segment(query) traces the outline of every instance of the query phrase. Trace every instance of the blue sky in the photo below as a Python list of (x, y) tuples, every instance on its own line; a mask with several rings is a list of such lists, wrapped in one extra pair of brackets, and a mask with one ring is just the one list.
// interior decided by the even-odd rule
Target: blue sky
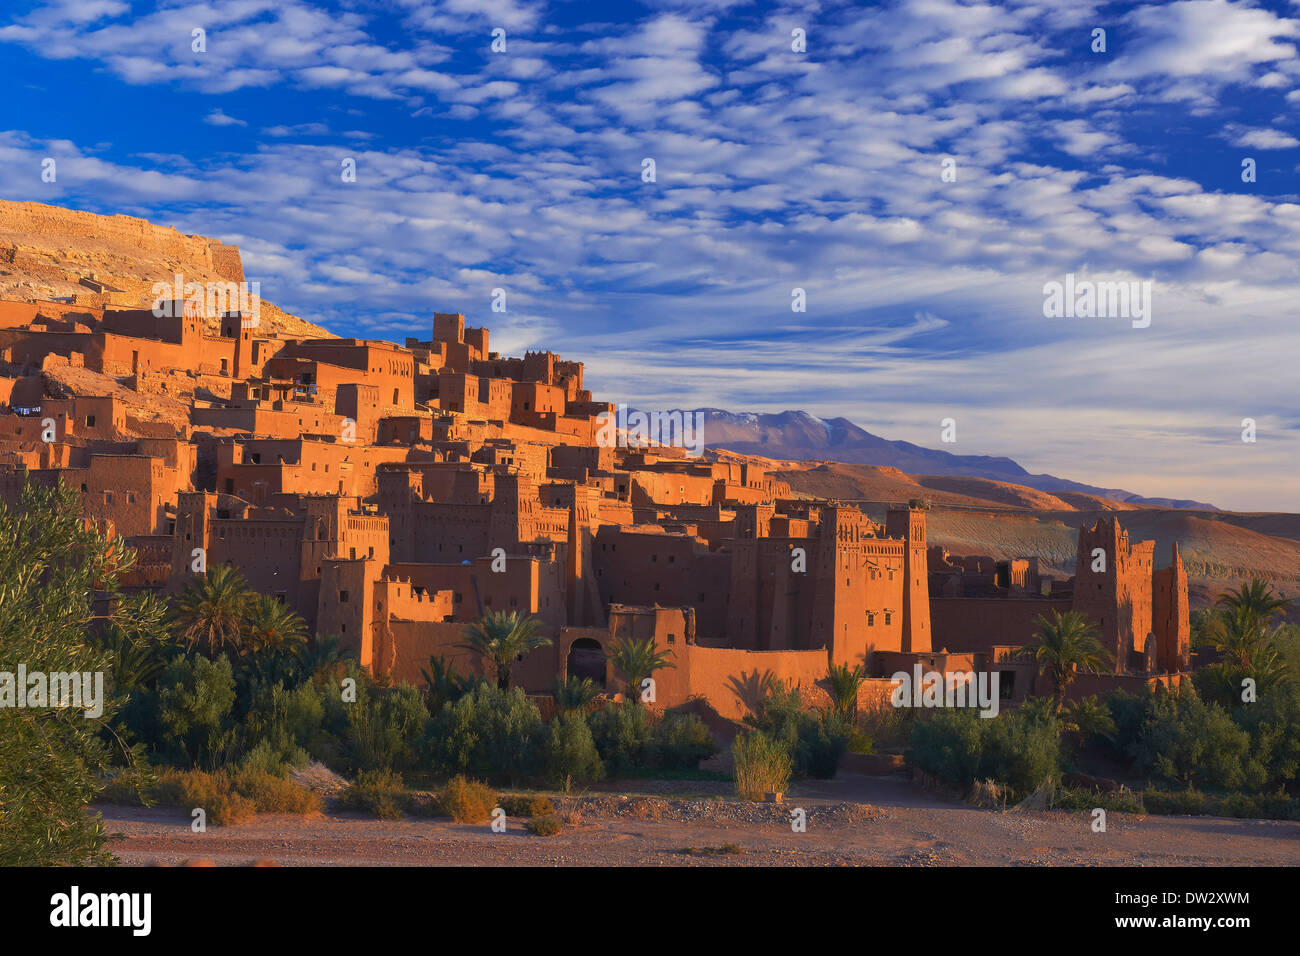
[[(1243, 510), (1297, 510), (1297, 345), (1300, 341), (1300, 4), (1196, 0), (1159, 4), (897, 2), (877, 4), (639, 3), (403, 2), (9, 0), (1, 17), (0, 197), (134, 215), (236, 243), (267, 300), (343, 334), (394, 339), (428, 334), (432, 311), (462, 310), (507, 353), (546, 347), (587, 363), (588, 382), (601, 398), (646, 406), (806, 411), (848, 418), (877, 434), (961, 453), (1011, 455), (1028, 468), (1146, 494), (1196, 498)], [(1153, 322), (1143, 330), (1120, 318), (1044, 318), (1043, 285), (1066, 276), (1153, 282)], [(955, 418), (958, 443), (940, 445), (940, 421)], [(58, 182), (41, 182), (41, 159), (57, 158)], [(1244, 417), (1256, 419), (1258, 442), (1240, 441)], [(506, 289), (506, 313), (490, 312), (493, 288)], [(807, 311), (791, 312), (791, 289), (806, 289)], [(356, 183), (342, 182), (341, 162), (356, 160)], [(206, 53), (191, 50), (193, 29), (206, 30)], [(655, 159), (656, 183), (642, 182), (643, 159)], [(806, 31), (806, 53), (791, 50), (793, 29)], [(944, 158), (956, 161), (956, 182), (940, 178)], [(491, 51), (493, 29), (505, 30), (506, 51)], [(1245, 158), (1256, 161), (1256, 182), (1241, 181)], [(1106, 30), (1106, 52), (1091, 51), (1096, 28)]]

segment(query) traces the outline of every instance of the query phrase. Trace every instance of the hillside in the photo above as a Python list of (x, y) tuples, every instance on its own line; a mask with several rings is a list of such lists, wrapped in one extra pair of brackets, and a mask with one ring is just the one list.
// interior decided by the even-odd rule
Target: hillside
[(1101, 488), (1047, 474), (1032, 474), (1007, 457), (953, 454), (901, 441), (892, 441), (876, 436), (844, 418), (820, 419), (802, 411), (787, 411), (777, 414), (735, 413), (719, 409), (697, 409), (703, 412), (708, 447), (778, 459), (802, 461), (829, 461), (891, 467), (910, 474), (991, 479), (1058, 495), (1069, 492), (1124, 504), (1204, 510), (1215, 510), (1213, 505), (1189, 500), (1144, 497), (1121, 489)]
[(1157, 567), (1168, 565), (1172, 543), (1177, 541), (1189, 573), (1194, 606), (1205, 606), (1222, 591), (1254, 576), (1266, 579), (1288, 595), (1300, 594), (1300, 516), (1288, 514), (1241, 514), (1215, 510), (1199, 512), (1184, 508), (1154, 507), (1076, 493), (1050, 495), (1023, 485), (986, 479), (906, 474), (895, 468), (843, 463), (774, 461), (775, 475), (788, 483), (797, 495), (857, 503), (879, 521), (889, 503), (923, 497), (933, 504), (929, 522), (929, 541), (959, 555), (989, 555), (999, 559), (1037, 555), (1057, 574), (1073, 574), (1078, 528), (1116, 511), (1133, 541), (1155, 539)]
[[(246, 280), (238, 247), (197, 235), (189, 235), (136, 218), (120, 215), (106, 216), (37, 203), (0, 201), (0, 299), (23, 300), (75, 297), (77, 304), (96, 305), (106, 304), (134, 308), (152, 306), (152, 289), (156, 282), (172, 283), (179, 272), (185, 282), (241, 282)], [(288, 313), (263, 298), (260, 316), (264, 333), (292, 337), (333, 337), (333, 333)], [(218, 319), (211, 318), (208, 325), (215, 331)]]

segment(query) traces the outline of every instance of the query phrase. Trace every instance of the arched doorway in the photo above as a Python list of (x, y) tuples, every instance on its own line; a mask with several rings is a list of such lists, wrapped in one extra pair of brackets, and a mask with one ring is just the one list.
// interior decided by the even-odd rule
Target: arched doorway
[(599, 642), (590, 638), (579, 638), (572, 643), (567, 660), (567, 675), (572, 678), (588, 678), (604, 690), (606, 683), (606, 658)]

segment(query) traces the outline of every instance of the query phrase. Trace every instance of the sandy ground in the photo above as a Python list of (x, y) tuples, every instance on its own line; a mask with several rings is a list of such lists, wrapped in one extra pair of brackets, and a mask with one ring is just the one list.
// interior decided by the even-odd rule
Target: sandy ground
[[(842, 775), (841, 779), (801, 786), (786, 801), (811, 811), (807, 833), (794, 833), (788, 825), (766, 821), (652, 819), (591, 812), (555, 837), (533, 837), (513, 818), (505, 834), (492, 833), (488, 825), (463, 825), (440, 819), (379, 820), (350, 813), (307, 817), (265, 815), (247, 823), (192, 833), (187, 815), (172, 809), (98, 806), (113, 837), (110, 847), (125, 865), (177, 864), (202, 858), (218, 865), (246, 865), (257, 859), (287, 865), (675, 866), (726, 865), (800, 866), (809, 865), (1086, 865), (1146, 866), (1293, 865), (1300, 863), (1300, 823), (1212, 818), (1110, 815), (1106, 833), (1092, 833), (1089, 814), (1063, 812), (997, 813), (939, 799), (902, 779)], [(713, 848), (735, 843), (743, 853), (689, 855), (685, 850)], [(870, 806), (859, 814), (841, 812), (844, 802)]]

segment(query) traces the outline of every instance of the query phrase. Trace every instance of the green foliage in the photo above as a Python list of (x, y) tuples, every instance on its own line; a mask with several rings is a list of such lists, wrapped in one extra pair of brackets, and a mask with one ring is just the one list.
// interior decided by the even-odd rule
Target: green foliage
[[(113, 679), (111, 654), (90, 638), (96, 590), (109, 594), (109, 618), (100, 623), (129, 634), (148, 626), (135, 620), (141, 601), (116, 602), (119, 575), (134, 564), (135, 554), (82, 520), (79, 498), (63, 485), (49, 490), (28, 482), (14, 508), (0, 502), (0, 647), (4, 651), (3, 669), (15, 673), (21, 664), (28, 672), (104, 674), (103, 714), (88, 718), (83, 710), (34, 708), (0, 707), (0, 865), (67, 865), (112, 863), (101, 818), (84, 812), (98, 791), (115, 754), (130, 766), (140, 762), (140, 749), (125, 750), (108, 729), (123, 701)], [(26, 692), (10, 684), (9, 693)]]
[(1233, 715), (1235, 723), (1250, 736), (1252, 759), (1262, 777), (1261, 787), (1268, 788), (1284, 785), (1295, 785), (1300, 769), (1300, 683), (1289, 682), (1260, 697), (1256, 703), (1240, 707)]
[(1125, 790), (1114, 792), (1096, 792), (1086, 789), (1059, 788), (1055, 792), (1052, 804), (1052, 808), (1087, 812), (1099, 807), (1108, 813), (1119, 812), (1142, 814), (1147, 812), (1141, 795)]
[(984, 719), (971, 709), (938, 710), (928, 719), (917, 723), (913, 733), (913, 760), (918, 767), (947, 784), (964, 792), (977, 780), (993, 780), (1010, 788), (1014, 795), (1025, 796), (1059, 770), (1059, 727), (1053, 720), (1034, 713), (1011, 713)]
[(759, 702), (756, 713), (746, 717), (746, 723), (785, 746), (791, 755), (795, 775), (828, 779), (835, 776), (853, 730), (853, 722), (832, 707), (817, 713), (804, 709), (798, 688), (778, 680), (769, 684), (766, 696)]
[(509, 777), (514, 780), (539, 768), (540, 754), (538, 744), (543, 728), (540, 712), (518, 687), (508, 691), (483, 683), (455, 702), (446, 704), (431, 726), (432, 754), (435, 765), (447, 772)]
[(593, 740), (592, 734), (584, 717), (578, 713), (567, 713), (559, 716), (551, 722), (544, 737), (544, 776), (549, 785), (564, 788), (567, 792), (574, 783), (585, 783), (602, 778), (604, 767)]
[(510, 817), (530, 817), (547, 815), (555, 813), (555, 807), (548, 796), (537, 794), (503, 794), (498, 797), (498, 803)]
[(626, 699), (633, 703), (640, 703), (643, 682), (662, 669), (675, 668), (671, 651), (657, 651), (654, 639), (619, 638), (612, 643), (610, 659), (616, 670), (624, 674)]
[(245, 762), (254, 762), (266, 769), (274, 765), (302, 766), (308, 759), (307, 749), (321, 732), (324, 719), (324, 706), (317, 688), (308, 683), (291, 690), (278, 683), (273, 686), (259, 688), (241, 725), (246, 750)]
[(338, 806), (340, 810), (367, 812), (385, 819), (399, 819), (411, 805), (411, 798), (404, 785), (401, 775), (386, 770), (364, 772), (338, 796)]
[(1037, 631), (1034, 641), (1016, 651), (1017, 657), (1035, 660), (1053, 688), (1053, 712), (1060, 714), (1068, 688), (1078, 673), (1102, 673), (1113, 658), (1097, 638), (1095, 629), (1086, 616), (1076, 611), (1055, 612), (1051, 622), (1041, 616), (1036, 619)]
[(838, 715), (851, 722), (856, 719), (858, 693), (861, 685), (866, 678), (866, 672), (861, 665), (840, 664), (829, 666), (827, 678), (833, 708)]
[(589, 715), (589, 722), (596, 748), (610, 775), (615, 776), (634, 769), (649, 766), (653, 763), (655, 755), (653, 718), (648, 708), (610, 703)]
[(504, 691), (509, 688), (512, 666), (516, 661), (534, 650), (552, 643), (550, 639), (539, 635), (544, 625), (541, 620), (514, 612), (489, 612), (463, 630), (467, 642), (462, 646), (476, 653), (495, 668), (498, 688)]
[(579, 678), (571, 676), (566, 679), (557, 678), (552, 691), (556, 714), (575, 712), (586, 714), (592, 702), (602, 693), (600, 687), (589, 678)]
[(793, 770), (793, 764), (789, 749), (785, 743), (774, 739), (760, 731), (744, 731), (737, 735), (732, 748), (735, 766), (735, 783), (737, 795), (748, 800), (761, 800), (767, 792), (783, 793), (788, 787)]
[(444, 704), (458, 699), (474, 685), (475, 680), (460, 675), (452, 662), (442, 655), (430, 655), (428, 666), (421, 671), (426, 687), (427, 706), (430, 712), (435, 714), (440, 712)]
[(717, 753), (717, 745), (711, 732), (701, 719), (695, 714), (675, 714), (669, 713), (655, 727), (653, 740), (658, 766), (668, 770), (696, 770), (701, 760), (707, 759)]
[(343, 762), (348, 772), (388, 769), (402, 772), (416, 766), (429, 721), (423, 697), (415, 688), (405, 685), (395, 688), (372, 688), (347, 708), (348, 719), (344, 735), (346, 756)]
[(1166, 782), (1223, 788), (1258, 787), (1266, 781), (1266, 770), (1251, 756), (1251, 735), (1236, 725), (1225, 710), (1203, 701), (1189, 690), (1177, 695), (1160, 693), (1152, 699), (1136, 741), (1130, 746), (1136, 769)]
[(482, 823), (488, 821), (497, 804), (497, 796), (491, 788), (480, 782), (458, 775), (450, 780), (440, 795), (438, 801), (443, 813), (457, 822), (466, 823)]
[(550, 814), (529, 818), (525, 823), (525, 829), (534, 835), (546, 837), (557, 835), (563, 830), (564, 826), (563, 822), (558, 815)]
[(226, 653), (238, 654), (243, 642), (246, 616), (254, 599), (239, 571), (228, 565), (215, 565), (191, 579), (176, 601), (173, 618), (178, 634), (190, 646), (210, 656)]
[(232, 712), (235, 700), (234, 677), (229, 659), (222, 657), (212, 660), (197, 656), (176, 660), (159, 679), (157, 693), (159, 722), (164, 732), (159, 744), (163, 755), (187, 762), (191, 766), (216, 766), (234, 750), (236, 740)]

